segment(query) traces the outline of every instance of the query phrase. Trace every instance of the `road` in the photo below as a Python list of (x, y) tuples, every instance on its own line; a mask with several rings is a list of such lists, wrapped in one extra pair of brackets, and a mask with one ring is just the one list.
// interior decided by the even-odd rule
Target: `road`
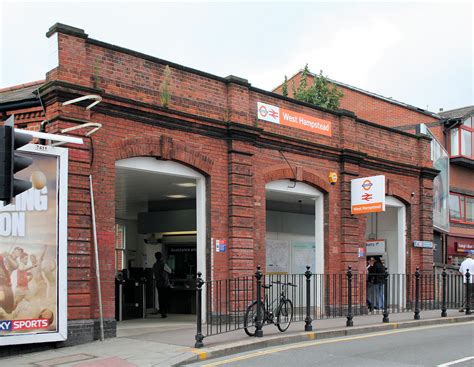
[(386, 367), (399, 366), (428, 366), (459, 367), (474, 366), (474, 322), (430, 326), (381, 332), (334, 339), (318, 340), (263, 349), (206, 361), (191, 365), (196, 366), (262, 367), (267, 366), (276, 367), (331, 366), (338, 367), (353, 366), (382, 366)]

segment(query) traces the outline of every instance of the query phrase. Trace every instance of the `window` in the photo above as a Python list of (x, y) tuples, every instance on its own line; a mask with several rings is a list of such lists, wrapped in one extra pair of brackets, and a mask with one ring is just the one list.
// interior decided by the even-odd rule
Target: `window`
[(450, 130), (450, 137), (449, 141), (450, 149), (450, 157), (463, 157), (474, 160), (474, 117), (469, 117), (462, 122), (464, 123), (460, 126)]
[(450, 209), (450, 220), (456, 222), (470, 223), (474, 223), (474, 197), (470, 196), (461, 195), (461, 194), (450, 193), (449, 197)]

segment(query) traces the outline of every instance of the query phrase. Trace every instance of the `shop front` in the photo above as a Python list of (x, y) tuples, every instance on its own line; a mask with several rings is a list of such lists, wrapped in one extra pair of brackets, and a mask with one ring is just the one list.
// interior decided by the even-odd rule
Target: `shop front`
[(451, 264), (458, 267), (466, 257), (470, 253), (474, 253), (474, 237), (469, 237), (453, 236), (449, 235), (448, 238), (448, 260), (450, 260)]

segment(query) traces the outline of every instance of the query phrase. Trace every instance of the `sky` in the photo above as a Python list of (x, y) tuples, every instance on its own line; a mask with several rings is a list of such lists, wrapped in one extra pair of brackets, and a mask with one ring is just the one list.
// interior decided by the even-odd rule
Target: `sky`
[(447, 110), (474, 104), (474, 25), (473, 2), (350, 2), (290, 1), (190, 2), (176, 1), (118, 2), (66, 1), (56, 2), (0, 0), (0, 88), (42, 79), (48, 70), (48, 43), (45, 34), (54, 23), (59, 22), (83, 29), (92, 38), (127, 48), (223, 77), (233, 75), (247, 79), (253, 86), (270, 91), (282, 82), (285, 75), (291, 77), (308, 63), (311, 71), (317, 73), (321, 70), (329, 78), (431, 111)]

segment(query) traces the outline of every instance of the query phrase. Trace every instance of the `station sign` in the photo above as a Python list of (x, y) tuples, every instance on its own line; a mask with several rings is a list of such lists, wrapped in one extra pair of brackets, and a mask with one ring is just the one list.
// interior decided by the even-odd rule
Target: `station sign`
[(366, 241), (366, 256), (375, 255), (383, 255), (385, 252), (386, 247), (385, 244), (385, 240), (381, 239), (377, 240), (370, 240)]
[(17, 174), (18, 178), (31, 181), (33, 187), (18, 195), (7, 205), (0, 204), (0, 346), (16, 344), (62, 341), (67, 339), (67, 163), (68, 149), (30, 144), (20, 149), (20, 154), (33, 160), (31, 165)]
[(433, 242), (431, 241), (423, 241), (415, 240), (414, 243), (414, 247), (421, 248), (425, 248), (432, 249), (433, 247)]
[(295, 128), (326, 136), (332, 136), (332, 126), (331, 121), (318, 118), (297, 112), (285, 109), (264, 103), (260, 102), (257, 102), (257, 119), (281, 125)]
[(355, 179), (351, 180), (351, 214), (362, 214), (385, 211), (385, 175), (380, 175), (378, 176), (374, 176)]

